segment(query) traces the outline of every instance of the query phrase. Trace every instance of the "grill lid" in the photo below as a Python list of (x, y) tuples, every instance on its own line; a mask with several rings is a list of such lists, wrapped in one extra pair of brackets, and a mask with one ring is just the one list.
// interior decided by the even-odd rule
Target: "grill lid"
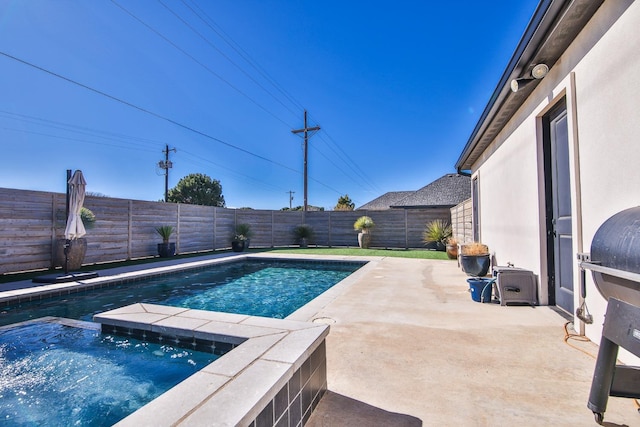
[(593, 278), (597, 288), (605, 299), (612, 297), (640, 307), (640, 207), (634, 207), (620, 212), (607, 219), (600, 227), (594, 236), (591, 246), (591, 265), (585, 267), (592, 270)]

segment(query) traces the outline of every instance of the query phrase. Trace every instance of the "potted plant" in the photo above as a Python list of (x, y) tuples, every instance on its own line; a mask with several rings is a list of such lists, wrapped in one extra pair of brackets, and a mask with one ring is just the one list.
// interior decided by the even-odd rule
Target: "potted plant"
[(375, 225), (374, 221), (368, 216), (361, 216), (355, 221), (354, 225), (354, 229), (359, 231), (358, 238), (358, 243), (360, 248), (366, 249), (370, 246), (371, 236), (370, 231)]
[(441, 219), (437, 219), (427, 223), (424, 233), (423, 234), (423, 241), (426, 245), (435, 246), (435, 249), (439, 251), (444, 251), (446, 248), (446, 243), (452, 235), (452, 229), (449, 223)]
[(463, 270), (468, 276), (481, 277), (487, 275), (490, 265), (490, 254), (487, 246), (479, 242), (473, 242), (473, 243), (461, 245), (460, 263)]
[(456, 238), (452, 237), (451, 237), (447, 240), (446, 247), (446, 252), (449, 259), (456, 259), (458, 256), (458, 242)]
[(244, 248), (247, 249), (249, 248), (250, 240), (253, 235), (250, 224), (244, 223), (240, 223), (236, 225), (235, 229), (235, 233), (234, 237), (237, 236), (243, 236), (244, 238)]
[(294, 227), (293, 232), (294, 235), (301, 248), (305, 248), (308, 246), (308, 242), (313, 236), (313, 231), (312, 227), (306, 224), (302, 224)]
[(158, 249), (158, 253), (161, 258), (170, 257), (174, 256), (176, 252), (176, 246), (175, 242), (171, 243), (170, 244), (169, 240), (174, 231), (174, 227), (169, 225), (165, 225), (156, 228), (155, 230), (161, 237), (163, 241), (162, 243), (158, 243), (157, 247)]
[(246, 241), (247, 239), (245, 235), (237, 233), (233, 234), (231, 244), (233, 253), (234, 252), (243, 252), (246, 246)]

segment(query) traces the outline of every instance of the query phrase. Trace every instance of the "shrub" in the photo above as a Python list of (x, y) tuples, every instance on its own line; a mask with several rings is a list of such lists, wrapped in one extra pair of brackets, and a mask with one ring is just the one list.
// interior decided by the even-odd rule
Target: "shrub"
[(82, 207), (80, 213), (80, 215), (82, 222), (86, 229), (90, 229), (93, 228), (96, 218), (93, 212), (87, 208), (86, 207)]
[(306, 224), (302, 224), (295, 227), (294, 226), (293, 233), (297, 240), (301, 239), (309, 239), (313, 237), (313, 231), (312, 227)]
[(364, 231), (368, 230), (374, 227), (376, 225), (375, 224), (371, 218), (367, 216), (361, 216), (356, 220), (354, 224), (354, 228), (355, 230)]
[(427, 223), (424, 233), (423, 231), (423, 243), (428, 244), (434, 242), (438, 243), (445, 246), (447, 242), (452, 235), (452, 229), (451, 225), (447, 222), (441, 219), (437, 219)]
[(156, 228), (155, 231), (162, 237), (163, 243), (168, 243), (170, 238), (174, 231), (174, 227), (169, 225), (165, 225)]
[(489, 255), (488, 246), (478, 242), (472, 242), (474, 243), (465, 244), (461, 245), (461, 254), (464, 256), (476, 256)]
[(246, 240), (247, 239), (251, 238), (253, 235), (250, 224), (244, 223), (240, 223), (236, 225), (235, 230), (235, 234), (244, 236)]

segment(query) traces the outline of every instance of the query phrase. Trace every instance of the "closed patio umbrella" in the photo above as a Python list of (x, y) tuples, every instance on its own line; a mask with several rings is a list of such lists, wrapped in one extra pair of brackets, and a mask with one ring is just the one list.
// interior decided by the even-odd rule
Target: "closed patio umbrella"
[(86, 181), (81, 170), (76, 170), (71, 178), (68, 182), (70, 191), (69, 192), (69, 209), (67, 223), (65, 230), (65, 238), (69, 240), (80, 238), (86, 234), (86, 231), (80, 215), (81, 209), (83, 205), (85, 197)]
[[(64, 243), (64, 274), (51, 274), (37, 277), (31, 280), (36, 283), (56, 283), (78, 281), (97, 277), (99, 273), (91, 272), (75, 272), (69, 273), (68, 268), (72, 246), (79, 245), (84, 248), (78, 259), (81, 264), (86, 248), (86, 242), (81, 243), (78, 239), (84, 236), (86, 232), (84, 225), (81, 218), (81, 210), (83, 206), (85, 195), (86, 181), (81, 170), (76, 170), (73, 175), (68, 181), (68, 217), (64, 235), (66, 239)], [(68, 177), (70, 172), (68, 169), (67, 175)]]

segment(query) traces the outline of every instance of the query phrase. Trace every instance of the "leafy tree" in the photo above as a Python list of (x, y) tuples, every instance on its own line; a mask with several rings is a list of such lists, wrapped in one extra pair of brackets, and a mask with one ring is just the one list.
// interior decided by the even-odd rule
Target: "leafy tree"
[(348, 195), (348, 194), (343, 195), (345, 196), (340, 196), (337, 204), (334, 208), (334, 210), (339, 211), (353, 211), (355, 207), (355, 205)]
[[(279, 209), (282, 211), (302, 211), (304, 207), (300, 205), (300, 206), (289, 208), (290, 207), (286, 207)], [(320, 207), (311, 205), (307, 205), (308, 211), (324, 211), (325, 209), (324, 207)]]
[(207, 175), (199, 173), (195, 173), (186, 176), (179, 180), (176, 186), (168, 191), (168, 202), (210, 206), (225, 207), (225, 201), (222, 192), (222, 187), (219, 180), (212, 179)]
[(84, 194), (87, 196), (98, 197), (106, 198), (110, 198), (111, 197), (102, 193), (96, 192), (92, 192), (88, 191)]

